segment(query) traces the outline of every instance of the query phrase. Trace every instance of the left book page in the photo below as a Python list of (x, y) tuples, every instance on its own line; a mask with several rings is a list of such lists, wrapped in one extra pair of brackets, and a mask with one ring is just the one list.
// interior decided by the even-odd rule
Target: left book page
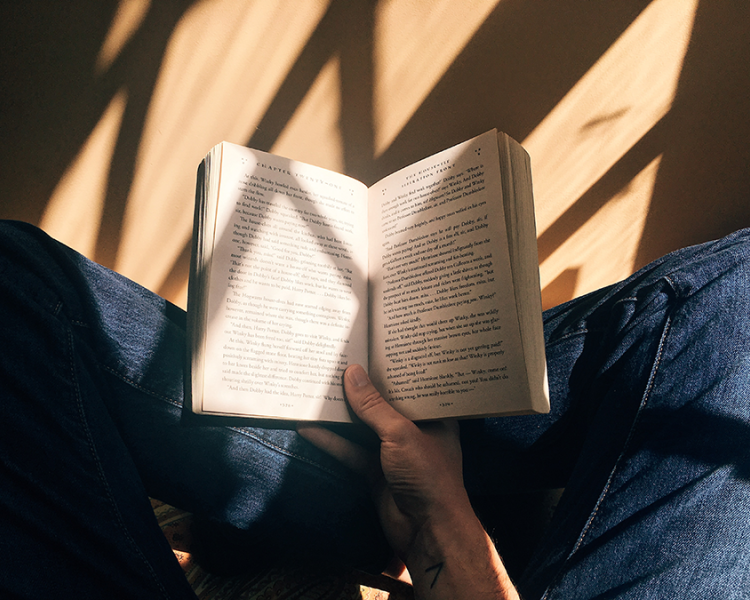
[(342, 373), (349, 363), (367, 364), (367, 188), (360, 182), (327, 170), (225, 142), (215, 147), (200, 167), (197, 194), (193, 260), (191, 282), (188, 333), (191, 346), (192, 408), (193, 412), (296, 420), (351, 421), (342, 390)]

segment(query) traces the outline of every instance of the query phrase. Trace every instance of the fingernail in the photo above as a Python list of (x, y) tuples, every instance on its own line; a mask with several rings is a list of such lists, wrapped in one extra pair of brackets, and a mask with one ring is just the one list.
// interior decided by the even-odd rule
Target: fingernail
[(358, 387), (362, 387), (368, 385), (370, 381), (366, 372), (360, 365), (355, 365), (350, 367), (348, 371), (350, 380), (354, 385)]

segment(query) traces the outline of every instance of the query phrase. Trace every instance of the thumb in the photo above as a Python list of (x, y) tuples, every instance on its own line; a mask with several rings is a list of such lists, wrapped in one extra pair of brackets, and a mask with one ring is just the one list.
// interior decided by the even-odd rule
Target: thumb
[(374, 430), (381, 440), (392, 438), (395, 433), (406, 425), (411, 426), (412, 422), (395, 410), (389, 403), (385, 401), (380, 393), (371, 382), (364, 368), (359, 365), (351, 365), (344, 373), (344, 387), (347, 399), (353, 411), (364, 423)]

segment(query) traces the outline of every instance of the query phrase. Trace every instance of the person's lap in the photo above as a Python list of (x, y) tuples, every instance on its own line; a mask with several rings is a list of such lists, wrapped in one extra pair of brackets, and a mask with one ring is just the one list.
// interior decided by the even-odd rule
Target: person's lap
[(469, 489), (483, 476), (480, 493), (499, 492), (506, 483), (515, 488), (566, 487), (549, 529), (518, 586), (526, 598), (614, 598), (730, 597), (747, 593), (750, 568), (750, 425), (750, 264), (750, 233), (741, 232), (714, 243), (685, 249), (652, 264), (624, 282), (546, 312), (545, 327), (553, 413), (548, 416), (521, 417), (472, 423), (466, 425), (465, 462)]
[(29, 226), (1, 223), (0, 228), (0, 498), (0, 570), (0, 593), (42, 597), (62, 588), (86, 597), (107, 597), (115, 592), (127, 597), (192, 595), (184, 576), (157, 525), (147, 496), (155, 497), (196, 513), (229, 551), (223, 558), (255, 568), (272, 557), (294, 560), (326, 556), (343, 564), (371, 565), (385, 560), (385, 545), (366, 488), (337, 463), (289, 431), (182, 425), (181, 417), (184, 353), (184, 313), (129, 281), (86, 260)]
[[(195, 512), (219, 534), (217, 541), (250, 566), (273, 554), (295, 560), (322, 556), (355, 564), (377, 564), (386, 552), (365, 490), (337, 464), (288, 431), (197, 426), (181, 424), (184, 316), (175, 308), (124, 279), (82, 259), (33, 230), (4, 224), (0, 230), (3, 350), (0, 356), (2, 406), (1, 479), (0, 555), (21, 570), (45, 569), (53, 583), (63, 576), (114, 585), (111, 571), (124, 564), (122, 577), (142, 591), (159, 579), (165, 588), (189, 594), (179, 580), (182, 575), (152, 518), (147, 494)], [(549, 415), (463, 422), (467, 488), (473, 494), (497, 494), (538, 487), (567, 487), (553, 522), (521, 584), (527, 598), (540, 597), (551, 582), (549, 597), (670, 596), (652, 590), (690, 590), (722, 584), (717, 573), (748, 572), (748, 455), (740, 440), (747, 437), (748, 275), (748, 242), (728, 239), (715, 246), (684, 250), (621, 284), (546, 312), (545, 323), (553, 412)], [(34, 553), (41, 545), (49, 549), (46, 557)]]

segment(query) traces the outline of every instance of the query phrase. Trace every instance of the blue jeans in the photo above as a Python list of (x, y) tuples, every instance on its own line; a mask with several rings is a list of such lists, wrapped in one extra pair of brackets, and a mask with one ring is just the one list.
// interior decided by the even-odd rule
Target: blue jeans
[[(228, 548), (233, 561), (257, 569), (270, 557), (290, 561), (325, 558), (341, 565), (374, 566), (388, 554), (366, 489), (341, 466), (287, 430), (192, 424), (181, 417), (184, 352), (184, 313), (139, 286), (89, 261), (26, 224), (1, 223), (0, 234), (0, 596), (55, 597), (60, 590), (82, 597), (194, 597), (155, 521), (148, 499), (149, 495), (196, 513), (205, 547)], [(546, 415), (462, 422), (466, 486), (476, 498), (543, 487), (566, 487), (550, 527), (519, 584), (525, 598), (748, 598), (750, 575), (750, 232), (739, 232), (720, 241), (682, 250), (654, 263), (626, 281), (544, 313), (553, 412)]]

